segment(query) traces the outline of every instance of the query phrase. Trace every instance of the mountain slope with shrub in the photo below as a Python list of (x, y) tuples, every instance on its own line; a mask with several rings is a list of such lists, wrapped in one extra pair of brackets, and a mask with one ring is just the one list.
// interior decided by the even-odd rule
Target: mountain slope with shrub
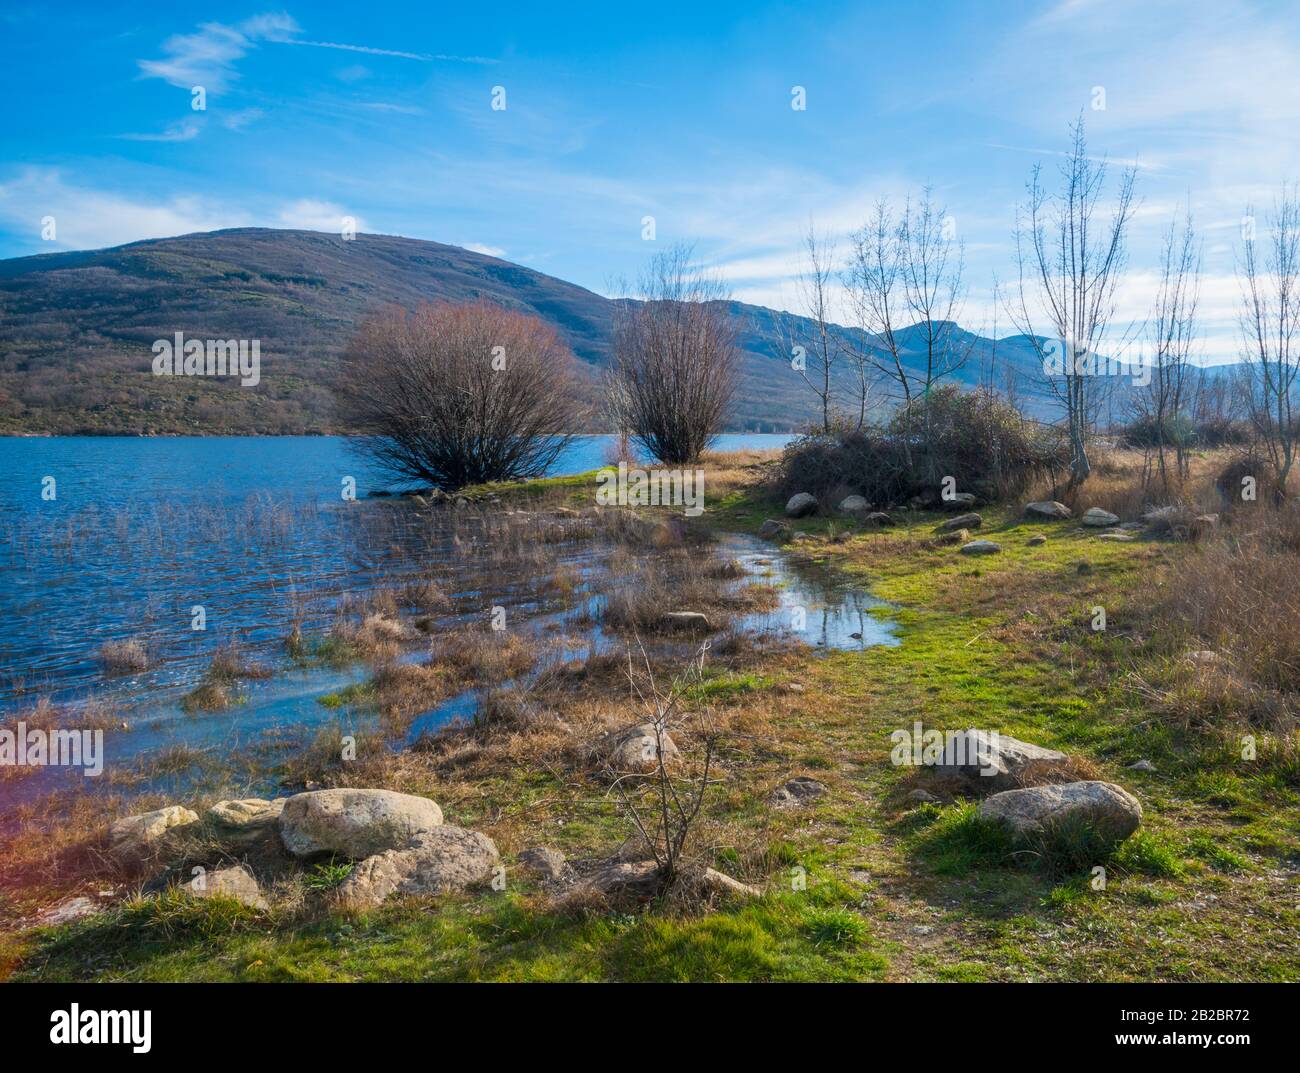
[[(365, 234), (352, 241), (317, 232), (244, 228), (144, 241), (105, 250), (48, 254), (0, 261), (0, 433), (310, 433), (346, 431), (336, 420), (329, 386), (346, 343), (367, 313), (390, 303), (410, 308), (421, 301), (487, 299), (553, 324), (583, 366), (588, 401), (596, 402), (599, 373), (609, 360), (609, 338), (616, 302), (580, 287), (509, 262), (438, 242)], [(731, 302), (743, 355), (742, 379), (731, 429), (781, 431), (795, 429), (814, 416), (815, 400), (784, 357), (774, 310)], [(260, 339), (261, 384), (242, 388), (233, 380), (157, 377), (151, 373), (152, 343), (181, 331), (193, 339)], [(1023, 339), (989, 340), (955, 329), (971, 356), (953, 380), (970, 387), (990, 361), (1019, 370), (1024, 406), (1039, 414), (1050, 409), (1037, 389), (1030, 348)], [(857, 341), (856, 332), (838, 327), (834, 335), (843, 346)], [(904, 358), (916, 369), (921, 359), (913, 339)], [(851, 376), (846, 359), (837, 377), (848, 392)], [(810, 323), (794, 317), (795, 333), (809, 332)]]

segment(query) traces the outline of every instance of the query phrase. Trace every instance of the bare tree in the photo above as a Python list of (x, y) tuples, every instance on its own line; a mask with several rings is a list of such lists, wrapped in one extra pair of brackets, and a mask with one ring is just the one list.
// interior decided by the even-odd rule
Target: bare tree
[[(854, 252), (846, 283), (863, 337), (860, 359), (893, 385), (903, 414), (921, 414), (923, 442), (929, 444), (926, 401), (935, 387), (958, 370), (970, 355), (970, 342), (960, 334), (956, 324), (963, 302), (964, 252), (953, 231), (951, 217), (935, 203), (928, 187), (915, 206), (909, 198), (896, 224), (887, 201), (879, 201), (869, 222), (853, 236)], [(904, 361), (904, 350), (918, 353), (911, 364)], [(912, 405), (918, 395), (922, 401), (919, 407)]]
[(335, 387), (341, 418), (363, 435), (357, 445), (386, 471), (398, 478), (423, 481), (448, 490), (474, 483), (542, 475), (569, 442), (578, 425), (575, 360), (550, 326), (536, 318), (483, 302), (422, 304), (410, 312), (391, 306), (365, 321), (349, 347)]
[(1133, 407), (1150, 435), (1148, 460), (1153, 459), (1162, 490), (1167, 494), (1171, 485), (1167, 455), (1172, 450), (1178, 479), (1188, 476), (1188, 457), (1192, 395), (1198, 382), (1189, 363), (1196, 327), (1196, 315), (1199, 298), (1201, 256), (1189, 208), (1179, 228), (1179, 220), (1172, 221), (1162, 247), (1161, 274), (1154, 305), (1148, 320), (1150, 382), (1132, 398)]
[(727, 302), (727, 293), (721, 282), (693, 267), (691, 247), (677, 246), (653, 258), (641, 282), (637, 301), (623, 301), (616, 310), (608, 400), (617, 428), (624, 429), (654, 457), (670, 465), (694, 461), (721, 430), (734, 398), (740, 359), (734, 324)]
[[(804, 360), (794, 367), (818, 400), (823, 434), (830, 432), (836, 411), (833, 399), (832, 373), (841, 355), (840, 338), (831, 319), (832, 287), (836, 277), (835, 263), (836, 247), (833, 241), (817, 233), (811, 223), (803, 241), (808, 265), (797, 281), (801, 317), (780, 316), (777, 321), (781, 360), (792, 361), (801, 355)], [(859, 426), (864, 421), (867, 401), (867, 384), (863, 379), (859, 401)]]
[[(1269, 238), (1262, 258), (1254, 234), (1248, 231), (1239, 267), (1243, 293), (1243, 306), (1240, 320), (1244, 346), (1243, 356), (1249, 415), (1264, 446), (1272, 469), (1275, 496), (1284, 496), (1287, 480), (1295, 460), (1299, 433), (1294, 409), (1296, 381), (1300, 368), (1300, 349), (1295, 338), (1300, 319), (1300, 206), (1295, 187), (1284, 187), (1269, 220)], [(1253, 227), (1253, 212), (1247, 209), (1247, 227)]]
[(1103, 198), (1107, 166), (1088, 155), (1082, 118), (1072, 127), (1072, 147), (1061, 167), (1062, 190), (1050, 196), (1042, 184), (1041, 166), (1035, 166), (1028, 187), (1028, 205), (1018, 215), (1015, 234), (1019, 285), (1015, 299), (1007, 303), (1011, 319), (1034, 347), (1050, 388), (1063, 409), (1071, 451), (1071, 484), (1083, 483), (1092, 471), (1086, 446), (1107, 385), (1103, 377), (1096, 375), (1099, 349), (1108, 341), (1108, 329), (1115, 310), (1115, 292), (1125, 264), (1127, 227), (1132, 214), (1135, 168), (1123, 171), (1109, 222), (1096, 220)]

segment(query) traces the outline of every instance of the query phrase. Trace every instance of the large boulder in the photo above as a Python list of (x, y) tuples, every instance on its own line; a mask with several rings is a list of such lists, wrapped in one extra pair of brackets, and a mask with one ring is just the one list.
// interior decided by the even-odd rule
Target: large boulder
[(613, 770), (621, 772), (647, 772), (657, 768), (660, 748), (666, 763), (679, 755), (679, 751), (666, 730), (656, 735), (655, 725), (647, 722), (617, 730), (601, 738), (596, 744), (596, 753)]
[(876, 511), (866, 515), (864, 521), (883, 527), (889, 527), (895, 524), (894, 520), (888, 513), (881, 511)]
[(1067, 759), (1066, 754), (1022, 741), (1013, 737), (971, 728), (945, 738), (945, 748), (935, 767), (940, 774), (962, 776), (972, 779), (980, 788), (990, 792), (1019, 787), (1019, 776), (1026, 765), (1037, 762), (1059, 762)]
[(1142, 807), (1136, 798), (1119, 786), (1101, 781), (1082, 781), (1005, 791), (987, 798), (977, 809), (981, 818), (1002, 823), (1015, 839), (1023, 841), (1044, 837), (1076, 825), (1089, 828), (1103, 841), (1116, 842), (1123, 840), (1137, 830), (1142, 818)]
[(867, 512), (870, 508), (869, 502), (863, 497), (859, 495), (849, 495), (840, 501), (837, 508), (841, 513), (858, 514)]
[(462, 890), (489, 877), (497, 865), (499, 854), (493, 841), (481, 833), (444, 824), (424, 832), (405, 848), (387, 850), (369, 857), (355, 865), (350, 875), (338, 888), (339, 900), (348, 907), (363, 909), (378, 906), (393, 894), (416, 895), (438, 894)]
[(1082, 524), (1086, 526), (1102, 528), (1118, 524), (1120, 520), (1118, 516), (1101, 508), (1092, 507), (1085, 512), (1081, 519)]
[(146, 813), (122, 818), (114, 822), (109, 829), (109, 852), (122, 863), (148, 858), (173, 829), (197, 822), (199, 818), (195, 811), (174, 805)]
[(247, 846), (260, 841), (271, 834), (274, 830), (285, 803), (284, 799), (270, 800), (255, 798), (223, 800), (210, 807), (205, 814), (204, 818), (214, 837), (227, 844), (237, 846)]
[(973, 493), (957, 492), (950, 496), (941, 498), (941, 507), (948, 510), (969, 510), (975, 507), (977, 503), (977, 498)]
[(758, 535), (764, 539), (777, 540), (788, 538), (791, 530), (788, 524), (777, 519), (768, 519), (763, 522), (758, 531)]
[(194, 897), (207, 898), (218, 896), (232, 898), (251, 908), (267, 909), (268, 905), (253, 874), (243, 865), (237, 865), (228, 868), (217, 870), (194, 876), (185, 887)]
[(982, 524), (982, 516), (973, 512), (958, 515), (944, 521), (934, 529), (935, 533), (940, 533), (963, 529), (972, 529), (979, 528)]
[(976, 540), (962, 546), (960, 550), (962, 554), (971, 555), (983, 555), (999, 553), (1002, 549), (1000, 544), (986, 540)]
[(791, 497), (787, 503), (785, 510), (787, 516), (793, 518), (800, 518), (814, 513), (818, 508), (818, 500), (811, 493), (801, 492)]
[(425, 798), (385, 790), (340, 788), (306, 792), (292, 796), (285, 802), (278, 821), (280, 835), (286, 849), (296, 857), (307, 857), (327, 853), (354, 859), (362, 859), (387, 850), (410, 845), (416, 838), (440, 827), (443, 822), (442, 811), (436, 803)]
[(1067, 519), (1072, 516), (1072, 512), (1068, 506), (1056, 501), (1038, 501), (1028, 503), (1025, 508), (1025, 514), (1035, 519)]

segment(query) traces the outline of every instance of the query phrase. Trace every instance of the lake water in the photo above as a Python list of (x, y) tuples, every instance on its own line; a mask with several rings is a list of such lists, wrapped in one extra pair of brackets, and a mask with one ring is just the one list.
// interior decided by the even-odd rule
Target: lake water
[[(483, 558), (473, 539), (444, 525), (448, 511), (419, 512), (407, 501), (365, 499), (367, 491), (389, 486), (338, 437), (214, 438), (13, 438), (0, 441), (0, 699), (0, 715), (8, 724), (42, 698), (75, 707), (90, 697), (108, 700), (130, 723), (130, 733), (109, 733), (108, 755), (121, 760), (177, 743), (214, 745), (231, 754), (266, 737), (301, 731), (331, 716), (317, 698), (367, 675), (365, 668), (301, 668), (285, 660), (283, 640), (296, 622), (308, 633), (326, 628), (358, 593), (432, 575), (455, 602), (444, 626), (476, 620), (490, 603), (520, 608), (536, 630), (566, 628), (536, 608), (527, 573)], [(801, 640), (828, 648), (897, 643), (877, 600), (831, 581), (766, 544), (736, 535), (725, 538), (716, 552), (741, 561), (749, 578), (778, 586), (781, 608), (745, 624), (755, 630), (788, 631), (796, 608), (807, 617)], [(271, 678), (245, 683), (243, 703), (226, 712), (182, 715), (179, 700), (199, 681), (215, 650), (232, 640), (277, 671)], [(95, 658), (104, 642), (139, 637), (148, 646), (151, 666), (140, 674), (107, 677)], [(581, 473), (601, 465), (613, 441), (608, 437), (583, 437), (559, 460), (554, 473)], [(580, 576), (605, 568), (589, 547), (560, 547), (558, 557)], [(788, 436), (722, 436), (720, 450), (780, 448)], [(470, 699), (456, 698), (421, 722), (424, 730), (473, 706)], [(357, 500), (342, 498), (345, 478), (355, 478)], [(599, 631), (586, 626), (585, 644), (599, 645)], [(201, 607), (206, 629), (191, 629)], [(41, 496), (53, 478), (54, 497)]]

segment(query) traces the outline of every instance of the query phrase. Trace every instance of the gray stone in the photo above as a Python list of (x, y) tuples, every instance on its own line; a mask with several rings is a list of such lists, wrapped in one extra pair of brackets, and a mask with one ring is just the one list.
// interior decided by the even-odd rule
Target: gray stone
[(613, 770), (623, 772), (646, 772), (657, 769), (661, 744), (665, 763), (678, 756), (678, 749), (666, 729), (657, 736), (654, 724), (648, 722), (614, 731), (597, 742), (596, 751)]
[(977, 513), (965, 513), (946, 520), (935, 528), (935, 532), (940, 533), (963, 529), (970, 529), (979, 528), (982, 524), (982, 517)]
[(826, 791), (825, 785), (816, 780), (806, 776), (797, 776), (771, 792), (768, 798), (770, 804), (778, 808), (792, 808), (801, 807), (824, 795)]
[(288, 852), (301, 858), (326, 853), (361, 860), (383, 851), (409, 845), (419, 836), (438, 828), (443, 822), (442, 811), (436, 803), (425, 798), (378, 789), (325, 789), (294, 795), (285, 802), (278, 823), (281, 838)]
[(544, 847), (534, 847), (525, 850), (518, 854), (517, 861), (520, 866), (536, 873), (549, 881), (557, 881), (565, 878), (569, 871), (564, 854), (552, 848)]
[(653, 860), (629, 861), (614, 859), (603, 863), (581, 881), (577, 888), (604, 894), (632, 893), (643, 895), (657, 893), (660, 883), (660, 874), (658, 866)]
[(204, 898), (219, 896), (232, 898), (251, 908), (267, 909), (268, 905), (253, 874), (243, 864), (209, 872), (192, 878), (186, 885), (186, 890), (195, 897)]
[(977, 504), (977, 498), (973, 493), (957, 492), (946, 498), (941, 498), (941, 505), (943, 509), (952, 510), (964, 509), (969, 510)]
[(1036, 518), (1049, 519), (1066, 519), (1072, 517), (1072, 512), (1069, 507), (1056, 501), (1038, 501), (1028, 503), (1025, 508), (1025, 513)]
[(907, 794), (906, 800), (915, 804), (934, 803), (939, 803), (939, 798), (926, 790), (917, 788), (911, 791)]
[(1081, 521), (1083, 525), (1093, 527), (1107, 527), (1115, 525), (1120, 521), (1119, 516), (1097, 507), (1091, 507), (1083, 514)]
[(838, 505), (837, 509), (843, 513), (862, 513), (869, 510), (870, 505), (866, 499), (859, 495), (851, 495), (844, 498)]
[(99, 904), (92, 899), (84, 896), (78, 896), (66, 900), (42, 912), (36, 920), (36, 926), (53, 927), (77, 921), (101, 912)]
[(1142, 758), (1127, 766), (1131, 770), (1146, 772), (1155, 772), (1157, 767), (1148, 759)]
[(1025, 840), (1050, 835), (1064, 825), (1082, 824), (1090, 827), (1105, 841), (1121, 841), (1137, 830), (1142, 818), (1142, 807), (1135, 797), (1119, 786), (1101, 781), (1081, 781), (1072, 783), (1041, 786), (998, 793), (982, 802), (977, 813), (982, 818), (1002, 823), (1016, 839)]
[(171, 829), (197, 822), (199, 817), (194, 811), (174, 805), (146, 813), (127, 817), (115, 821), (109, 828), (109, 849), (111, 854), (122, 862), (147, 857)]
[(812, 514), (818, 509), (818, 499), (809, 493), (803, 492), (792, 496), (787, 503), (785, 512), (788, 517), (799, 518)]
[(895, 524), (893, 519), (887, 512), (878, 511), (867, 514), (864, 521), (884, 527), (889, 527)]
[(962, 546), (960, 550), (962, 554), (971, 555), (982, 555), (999, 553), (1002, 549), (1000, 544), (987, 540), (977, 540)]
[(768, 519), (763, 522), (758, 531), (758, 535), (763, 538), (773, 540), (788, 537), (790, 530), (789, 524), (776, 519)]
[(238, 845), (247, 845), (258, 841), (272, 832), (284, 807), (284, 799), (269, 800), (256, 798), (221, 801), (209, 808), (204, 817), (215, 836), (225, 842)]
[(492, 840), (480, 833), (449, 825), (442, 825), (424, 832), (405, 848), (388, 850), (360, 861), (338, 889), (339, 901), (352, 908), (365, 909), (377, 906), (393, 895), (430, 895), (462, 890), (489, 877), (498, 863), (499, 854)]
[(1030, 537), (1026, 544), (1029, 546), (1038, 546), (1047, 543), (1047, 537), (1041, 534), (1037, 534)]
[(946, 737), (944, 750), (935, 767), (940, 774), (963, 776), (975, 780), (981, 789), (992, 791), (1004, 790), (1017, 786), (1017, 774), (1028, 764), (1035, 762), (1057, 762), (1067, 760), (1066, 754), (1004, 735), (971, 728)]

